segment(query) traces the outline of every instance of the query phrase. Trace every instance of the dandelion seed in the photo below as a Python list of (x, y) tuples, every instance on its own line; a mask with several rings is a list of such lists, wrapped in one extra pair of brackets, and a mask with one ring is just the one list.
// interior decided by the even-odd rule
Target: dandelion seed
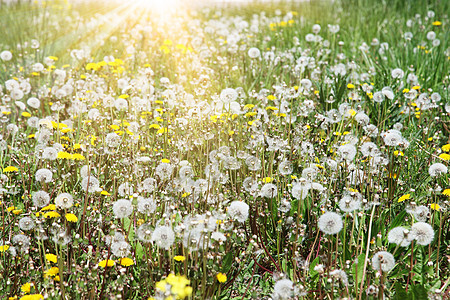
[(249, 213), (249, 206), (245, 203), (241, 201), (233, 201), (228, 208), (228, 213), (232, 219), (242, 223), (246, 221), (248, 219)]
[(373, 256), (372, 261), (372, 266), (375, 270), (379, 271), (388, 272), (392, 270), (395, 266), (395, 259), (391, 253), (384, 251), (379, 251)]
[(65, 209), (69, 209), (73, 204), (73, 198), (71, 194), (67, 193), (60, 193), (55, 199), (55, 204), (57, 208)]
[(428, 171), (430, 176), (432, 177), (436, 177), (442, 175), (447, 174), (448, 170), (448, 169), (444, 164), (440, 163), (435, 163), (430, 166)]
[(417, 222), (412, 225), (410, 232), (409, 239), (410, 241), (415, 240), (416, 240), (418, 244), (425, 246), (430, 244), (433, 240), (435, 234), (433, 228), (430, 224), (423, 222)]
[(37, 207), (43, 207), (49, 204), (50, 200), (50, 197), (48, 193), (44, 191), (38, 191), (34, 193), (32, 197), (33, 205)]
[(393, 243), (398, 245), (402, 247), (406, 247), (410, 245), (411, 241), (409, 237), (409, 230), (403, 227), (399, 226), (400, 227), (396, 227), (389, 231), (388, 235), (388, 239), (389, 243)]
[(133, 207), (131, 201), (124, 199), (118, 199), (113, 205), (113, 212), (116, 218), (123, 218), (127, 217), (131, 215), (133, 211)]
[(19, 228), (24, 231), (28, 231), (33, 229), (35, 226), (35, 222), (32, 218), (28, 217), (24, 217), (19, 220)]
[(318, 221), (318, 226), (320, 230), (326, 234), (335, 234), (339, 233), (342, 229), (343, 227), (343, 223), (341, 215), (338, 214), (333, 212), (327, 212), (320, 216), (320, 217)]
[(172, 228), (171, 228), (167, 226), (160, 226), (156, 227), (152, 235), (152, 236), (151, 240), (159, 247), (167, 250), (172, 246), (175, 240), (174, 232), (173, 232)]
[(293, 296), (294, 292), (294, 288), (293, 283), (291, 280), (287, 279), (283, 279), (279, 280), (275, 283), (274, 288), (272, 295), (273, 300), (285, 300), (289, 299)]

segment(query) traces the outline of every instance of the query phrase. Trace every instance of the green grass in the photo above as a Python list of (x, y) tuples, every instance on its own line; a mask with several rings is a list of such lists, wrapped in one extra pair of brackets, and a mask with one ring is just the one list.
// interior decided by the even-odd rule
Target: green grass
[[(444, 299), (449, 296), (449, 174), (432, 175), (437, 162), (448, 168), (450, 136), (448, 1), (342, 1), (281, 2), (182, 8), (161, 15), (131, 3), (67, 3), (63, 1), (0, 3), (0, 51), (11, 51), (12, 60), (0, 60), (1, 110), (0, 157), (1, 232), (0, 243), (0, 297), (26, 299), (27, 294), (53, 299), (168, 299), (172, 296), (187, 299), (384, 299)], [(325, 212), (338, 212), (343, 226), (330, 235), (322, 223)], [(380, 272), (371, 260), (382, 250), (392, 254), (396, 264)], [(399, 247), (387, 235), (399, 225), (411, 231), (407, 245)], [(430, 225), (434, 234), (432, 241), (412, 236), (416, 229), (425, 226), (421, 221)], [(221, 102), (221, 93), (230, 87), (237, 93), (231, 108)], [(132, 213), (117, 211), (118, 199), (129, 199)], [(63, 208), (57, 195), (72, 194), (74, 203)], [(48, 192), (49, 201), (37, 206), (37, 191)], [(262, 56), (252, 59), (247, 52), (252, 46), (260, 50)], [(393, 145), (384, 137), (388, 134), (395, 140), (399, 132), (401, 141)], [(53, 175), (45, 182), (39, 180), (39, 171)], [(378, 150), (367, 155), (367, 142), (372, 142)], [(405, 73), (401, 79), (391, 75), (396, 67)], [(278, 167), (288, 161), (292, 170), (286, 173)], [(322, 27), (317, 35), (311, 34), (314, 23)], [(384, 95), (381, 103), (373, 101), (385, 87)], [(85, 185), (94, 184), (97, 178), (98, 187), (87, 192)], [(26, 103), (31, 96), (40, 99), (37, 105)], [(379, 131), (372, 135), (366, 127), (370, 123)], [(234, 205), (245, 207), (240, 214), (235, 212)], [(340, 25), (336, 34), (327, 25)], [(354, 205), (356, 209), (345, 213), (346, 205)], [(26, 216), (34, 225), (27, 231)], [(276, 193), (264, 192), (271, 184)], [(55, 263), (46, 253), (58, 256)], [(126, 264), (124, 258), (132, 259), (133, 265)], [(104, 267), (109, 259), (115, 265)], [(304, 186), (303, 195), (295, 191)], [(150, 208), (142, 207), (148, 199)]]

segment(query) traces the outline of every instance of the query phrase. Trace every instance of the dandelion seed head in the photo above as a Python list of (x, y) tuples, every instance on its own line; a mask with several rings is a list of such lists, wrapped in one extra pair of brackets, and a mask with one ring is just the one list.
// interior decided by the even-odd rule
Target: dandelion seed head
[(334, 212), (326, 212), (319, 218), (318, 222), (318, 226), (321, 231), (326, 234), (331, 234), (331, 235), (339, 233), (342, 230), (343, 226), (342, 216)]
[(392, 270), (395, 266), (395, 260), (394, 256), (390, 253), (385, 251), (379, 251), (373, 256), (372, 261), (372, 266), (375, 270), (379, 271), (388, 272)]

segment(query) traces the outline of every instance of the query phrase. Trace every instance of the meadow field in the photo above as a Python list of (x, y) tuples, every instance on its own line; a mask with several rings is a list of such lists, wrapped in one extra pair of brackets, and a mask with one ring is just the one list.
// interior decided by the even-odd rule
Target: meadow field
[(1, 0), (0, 13), (0, 299), (208, 299), (359, 299), (435, 300), (450, 299), (450, 89), (449, 1), (429, 0), (214, 1), (150, 0), (109, 1), (67, 0)]

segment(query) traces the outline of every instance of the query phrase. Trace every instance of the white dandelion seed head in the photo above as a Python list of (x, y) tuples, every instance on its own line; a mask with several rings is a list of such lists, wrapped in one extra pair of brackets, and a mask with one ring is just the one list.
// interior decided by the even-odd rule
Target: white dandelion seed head
[(293, 296), (294, 292), (294, 286), (292, 281), (288, 279), (282, 279), (280, 280), (279, 280), (275, 283), (274, 288), (272, 295), (273, 300), (285, 300), (289, 299)]
[(430, 176), (432, 177), (436, 177), (442, 175), (447, 174), (448, 170), (447, 166), (441, 163), (435, 163), (430, 166), (428, 171)]
[(37, 170), (35, 176), (36, 181), (48, 183), (52, 181), (52, 176), (53, 174), (51, 170), (44, 168)]
[(411, 241), (414, 240), (419, 244), (424, 246), (428, 245), (433, 241), (435, 233), (432, 226), (430, 224), (423, 222), (417, 222), (412, 225), (410, 232), (409, 238)]
[(409, 230), (401, 226), (398, 226), (389, 231), (387, 238), (388, 238), (388, 242), (391, 243), (396, 244), (402, 247), (406, 247), (410, 245), (411, 242), (409, 238)]
[(152, 236), (151, 240), (159, 247), (168, 250), (173, 244), (175, 240), (175, 236), (173, 231), (171, 227), (167, 226), (163, 225), (165, 226), (160, 226), (156, 227), (152, 235)]
[(341, 215), (334, 212), (327, 212), (320, 216), (320, 217), (318, 221), (318, 226), (321, 231), (326, 234), (336, 234), (340, 232), (342, 230), (343, 226), (342, 216)]
[(33, 205), (40, 208), (46, 206), (50, 203), (50, 195), (46, 192), (42, 190), (34, 193), (32, 197)]
[(34, 220), (30, 217), (24, 217), (19, 220), (19, 228), (24, 231), (27, 231), (33, 229), (35, 226), (36, 225)]
[(131, 201), (124, 199), (118, 199), (113, 205), (113, 212), (117, 219), (118, 218), (123, 218), (127, 217), (131, 215), (133, 211), (133, 207)]
[(395, 266), (395, 260), (394, 256), (390, 253), (385, 251), (379, 251), (373, 256), (372, 261), (372, 266), (375, 270), (379, 271), (388, 272), (392, 270)]
[(60, 193), (55, 199), (55, 204), (57, 208), (66, 209), (72, 207), (73, 203), (73, 197), (71, 194), (67, 193)]
[(249, 215), (249, 206), (245, 203), (241, 201), (233, 201), (228, 208), (228, 213), (232, 219), (242, 223), (246, 221)]

